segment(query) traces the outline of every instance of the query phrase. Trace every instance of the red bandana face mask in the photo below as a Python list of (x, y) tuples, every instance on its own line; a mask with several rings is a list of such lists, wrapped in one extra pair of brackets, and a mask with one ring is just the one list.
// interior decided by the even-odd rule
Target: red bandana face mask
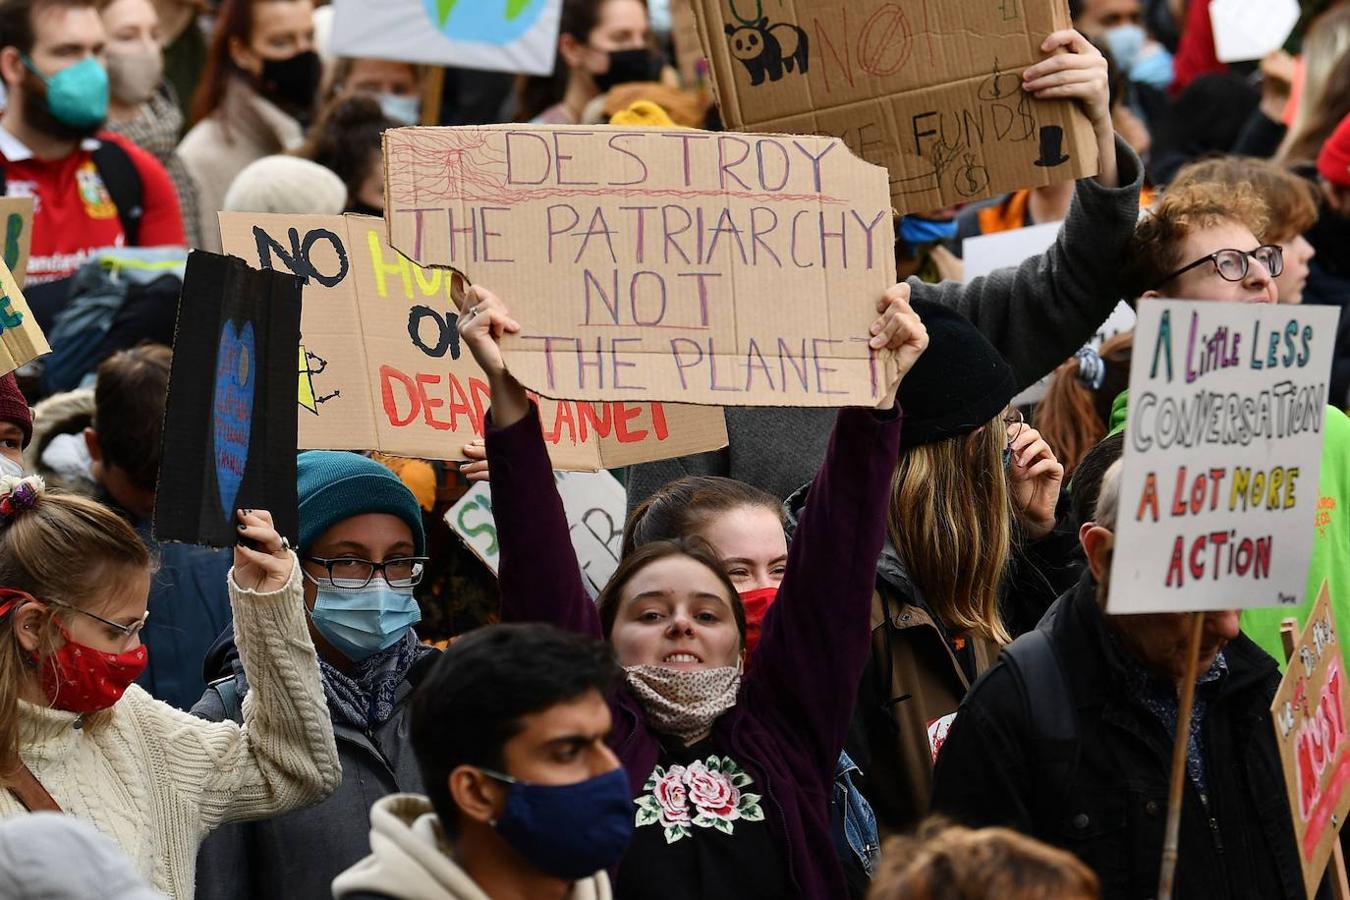
[(769, 587), (739, 593), (745, 612), (747, 629), (746, 636), (746, 647), (747, 655), (752, 654), (760, 638), (762, 622), (768, 610), (776, 598), (778, 591), (778, 587)]
[(45, 660), (37, 660), (42, 673), (44, 692), (54, 708), (75, 713), (88, 714), (109, 708), (119, 700), (125, 691), (143, 673), (148, 661), (147, 647), (140, 646), (120, 654), (101, 651), (73, 641), (65, 628), (60, 628), (67, 642)]

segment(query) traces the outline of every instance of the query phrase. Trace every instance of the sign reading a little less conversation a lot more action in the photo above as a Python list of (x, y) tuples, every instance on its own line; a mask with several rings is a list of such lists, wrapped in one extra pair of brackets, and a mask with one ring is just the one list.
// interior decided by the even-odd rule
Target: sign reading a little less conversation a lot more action
[[(377, 449), (394, 455), (445, 460), (463, 459), (462, 445), (482, 434), (490, 399), (485, 377), (460, 342), (449, 272), (419, 267), (388, 246), (382, 220), (373, 217), (224, 213), (220, 217), (224, 249), (255, 267), (290, 272), (304, 278), (302, 335), (297, 352), (299, 446), (303, 449)], [(595, 403), (540, 400), (540, 412), (553, 466), (565, 470), (596, 470), (719, 448), (727, 443), (721, 409), (631, 402)]]
[(921, 213), (1021, 188), (1093, 175), (1098, 171), (1096, 142), (1089, 122), (1074, 100), (1036, 100), (1021, 88), (1023, 71), (1045, 58), (1040, 45), (1053, 32), (1071, 27), (1067, 0), (706, 0), (694, 0), (701, 39), (727, 126), (735, 130), (822, 134), (840, 137), (859, 157), (887, 168), (892, 204), (902, 212)]
[(1329, 591), (1325, 580), (1270, 709), (1285, 778), (1296, 840), (1308, 898), (1314, 897), (1350, 806), (1350, 734), (1347, 730), (1350, 699)]
[(1329, 372), (1337, 315), (1335, 308), (1144, 299), (1139, 304), (1131, 371), (1125, 447), (1108, 607), (1110, 613), (1179, 612), (1298, 604), (1304, 601), (1317, 504)]
[(893, 353), (868, 349), (878, 303), (895, 278), (892, 225), (884, 170), (856, 159), (838, 139), (656, 129), (495, 126), (478, 128), (398, 129), (384, 133), (390, 244), (424, 266), (451, 267), (500, 295), (522, 324), (522, 333), (501, 340), (509, 368), (522, 383), (546, 396), (575, 399), (673, 401), (716, 405), (891, 406), (899, 378)]

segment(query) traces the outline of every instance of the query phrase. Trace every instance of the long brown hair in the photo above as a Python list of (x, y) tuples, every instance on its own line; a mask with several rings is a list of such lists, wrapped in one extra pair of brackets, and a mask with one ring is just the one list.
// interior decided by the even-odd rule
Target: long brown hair
[(1000, 589), (1009, 560), (1012, 531), (1011, 501), (1002, 463), (1007, 431), (1000, 416), (971, 433), (909, 448), (901, 456), (893, 473), (888, 528), (890, 539), (930, 607), (948, 628), (975, 633), (1004, 644), (1012, 640), (999, 614)]
[(1304, 89), (1294, 120), (1275, 157), (1277, 163), (1294, 164), (1315, 160), (1322, 145), (1331, 135), (1343, 117), (1350, 113), (1350, 7), (1343, 4), (1326, 11), (1314, 20), (1304, 39), (1303, 48), (1304, 70)]
[(1115, 398), (1127, 388), (1133, 340), (1133, 330), (1110, 338), (1103, 342), (1098, 354), (1106, 366), (1101, 387), (1094, 389), (1082, 380), (1080, 359), (1076, 357), (1059, 366), (1052, 375), (1045, 396), (1035, 411), (1033, 424), (1064, 466), (1066, 478), (1070, 477), (1084, 455), (1106, 435), (1112, 406)]
[[(100, 503), (75, 495), (49, 491), (39, 494), (30, 509), (20, 510), (9, 523), (0, 527), (0, 586), (28, 593), (39, 600), (55, 600), (81, 608), (95, 609), (108, 586), (127, 574), (149, 569), (152, 561), (144, 543), (124, 520)], [(14, 629), (14, 611), (0, 618), (0, 783), (8, 783), (18, 763), (21, 740), (18, 701), (22, 687), (34, 674), (35, 662), (22, 646)], [(57, 619), (71, 616), (71, 611), (49, 606), (50, 613), (44, 620), (39, 634), (38, 666), (43, 665), (61, 642)], [(85, 727), (97, 727), (99, 717), (92, 717)]]
[[(569, 68), (560, 51), (556, 54), (554, 71), (549, 76), (520, 76), (516, 82), (517, 105), (516, 120), (528, 122), (547, 109), (561, 101), (565, 94), (570, 76)], [(599, 25), (602, 7), (610, 0), (563, 0), (560, 17), (559, 38), (565, 34), (570, 35), (583, 44), (588, 42), (591, 32)]]
[(735, 588), (716, 554), (707, 542), (697, 537), (685, 537), (673, 540), (660, 540), (647, 543), (625, 555), (614, 574), (601, 592), (597, 602), (604, 638), (609, 640), (621, 605), (623, 590), (636, 574), (653, 563), (674, 556), (685, 556), (703, 565), (716, 575), (726, 592), (743, 646), (747, 628), (744, 607)]
[(255, 4), (270, 0), (223, 0), (219, 8), (213, 28), (205, 66), (190, 105), (189, 126), (212, 116), (222, 103), (230, 80), (235, 77), (247, 77), (234, 61), (230, 51), (230, 41), (235, 38), (248, 45), (254, 25), (253, 8)]

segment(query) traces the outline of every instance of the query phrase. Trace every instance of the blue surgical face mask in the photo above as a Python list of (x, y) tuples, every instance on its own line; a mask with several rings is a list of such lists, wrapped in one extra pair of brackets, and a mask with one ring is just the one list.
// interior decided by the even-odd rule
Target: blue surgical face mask
[(899, 237), (910, 247), (952, 239), (956, 236), (958, 227), (956, 220), (941, 221), (906, 215), (900, 220)]
[(420, 117), (420, 98), (414, 95), (405, 96), (388, 93), (379, 93), (377, 97), (382, 111), (385, 116), (403, 125), (416, 125)]
[(47, 105), (52, 116), (60, 123), (73, 129), (88, 129), (106, 120), (109, 100), (109, 84), (106, 70), (95, 58), (89, 57), (50, 76), (43, 75), (25, 54), (22, 62), (46, 85)]
[(1156, 45), (1138, 59), (1129, 76), (1133, 81), (1149, 85), (1160, 90), (1170, 87), (1174, 77), (1174, 62), (1172, 54), (1160, 45)]
[(543, 785), (524, 782), (491, 770), (483, 769), (487, 775), (510, 785), (504, 814), (493, 823), (501, 837), (539, 871), (574, 882), (617, 864), (629, 842), (635, 829), (635, 808), (625, 770), (619, 767), (602, 775), (569, 785)]
[(1146, 41), (1147, 36), (1145, 30), (1138, 24), (1124, 24), (1107, 29), (1103, 36), (1112, 56), (1122, 72), (1133, 77), (1133, 71)]
[(360, 662), (398, 642), (422, 617), (411, 588), (395, 589), (390, 587), (378, 574), (366, 587), (356, 590), (337, 588), (319, 581), (315, 604), (310, 616), (319, 633), (336, 649), (353, 662)]

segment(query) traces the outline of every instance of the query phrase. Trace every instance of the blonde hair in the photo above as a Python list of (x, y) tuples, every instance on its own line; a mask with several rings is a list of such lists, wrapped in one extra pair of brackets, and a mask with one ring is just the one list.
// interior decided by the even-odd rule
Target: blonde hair
[(909, 448), (901, 456), (893, 473), (888, 528), (890, 539), (933, 612), (950, 628), (972, 632), (1006, 645), (1011, 639), (999, 613), (1000, 589), (1008, 563), (1012, 533), (1011, 502), (1003, 466), (1006, 431), (1000, 415), (987, 426), (964, 435)]
[[(127, 523), (102, 504), (77, 495), (42, 490), (40, 477), (20, 481), (38, 487), (30, 508), (16, 509), (7, 524), (0, 525), (0, 587), (24, 592), (39, 600), (55, 600), (82, 609), (95, 609), (108, 586), (128, 571), (150, 570), (151, 557), (144, 543)], [(70, 616), (72, 612), (51, 606), (38, 635), (37, 663), (21, 644), (14, 628), (16, 607), (0, 619), (0, 784), (7, 784), (18, 764), (21, 741), (18, 702), (23, 685), (34, 676), (35, 667), (46, 663), (62, 641), (57, 619)], [(0, 491), (8, 495), (17, 480), (6, 479)], [(89, 726), (100, 724), (91, 718)]]
[(1313, 20), (1303, 40), (1304, 81), (1302, 95), (1292, 123), (1274, 158), (1281, 164), (1295, 164), (1314, 160), (1323, 143), (1329, 138), (1343, 116), (1347, 114), (1350, 96), (1347, 92), (1346, 76), (1350, 65), (1350, 8), (1342, 5), (1329, 9)]
[(940, 820), (928, 820), (913, 837), (888, 837), (868, 898), (872, 900), (1062, 900), (1091, 900), (1100, 896), (1100, 883), (1094, 872), (1072, 854), (1050, 846), (1006, 828), (973, 829), (946, 824)]

